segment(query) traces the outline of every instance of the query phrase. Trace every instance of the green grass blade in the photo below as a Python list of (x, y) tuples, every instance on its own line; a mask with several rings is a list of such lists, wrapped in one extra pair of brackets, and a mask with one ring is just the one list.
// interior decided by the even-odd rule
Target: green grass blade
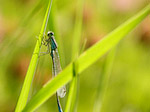
[(67, 101), (65, 109), (65, 112), (73, 112), (74, 111), (74, 107), (77, 100), (76, 95), (77, 97), (77, 91), (78, 79), (78, 75), (77, 77), (78, 73), (77, 75), (78, 69), (77, 63), (76, 65), (74, 61), (73, 66), (73, 71), (72, 69), (73, 74), (73, 78), (70, 85), (68, 98)]
[(45, 15), (45, 17), (43, 23), (43, 25), (41, 29), (41, 31), (39, 35), (39, 39), (37, 40), (35, 48), (31, 59), (30, 64), (28, 68), (28, 69), (23, 85), (19, 98), (18, 103), (17, 101), (17, 105), (15, 111), (16, 112), (21, 112), (25, 106), (27, 102), (29, 92), (30, 88), (34, 75), (38, 61), (39, 54), (41, 46), (41, 42), (43, 37), (44, 32), (46, 28), (47, 23), (49, 16), (51, 6), (50, 3), (51, 3), (50, 1)]
[(77, 92), (77, 84), (78, 80), (77, 82), (78, 78), (77, 76), (75, 77), (73, 77), (73, 78), (70, 85), (68, 98), (67, 101), (66, 107), (65, 108), (65, 112), (70, 112), (71, 109), (72, 111), (71, 112), (74, 110), (75, 109), (73, 109), (75, 104)]
[(110, 77), (113, 65), (113, 63), (115, 56), (116, 48), (114, 48), (114, 50), (113, 48), (107, 56), (103, 65), (103, 69), (101, 73), (99, 84), (98, 86), (99, 86), (96, 93), (97, 93), (97, 95), (95, 101), (93, 112), (101, 112), (101, 109), (103, 105), (103, 100), (104, 102), (105, 95), (108, 85), (109, 81), (109, 77)]
[(81, 66), (79, 66), (79, 71), (82, 71), (97, 60), (100, 57), (112, 48), (125, 36), (137, 26), (135, 25), (138, 25), (150, 12), (150, 5), (149, 5), (140, 12), (132, 18), (128, 20), (123, 24), (121, 25), (109, 34), (108, 35), (104, 37), (104, 39), (100, 41), (93, 46), (81, 55), (79, 59), (78, 60), (79, 65), (83, 65)]
[[(83, 8), (84, 0), (78, 0), (77, 3), (76, 18), (74, 30), (73, 37), (72, 52), (72, 60), (73, 60), (77, 57), (79, 52), (80, 40), (82, 29), (83, 13)], [(77, 74), (75, 74), (70, 84), (68, 96), (65, 109), (65, 112), (71, 112), (69, 111), (73, 112), (73, 111), (75, 107), (77, 96), (77, 89), (78, 79)], [(76, 70), (76, 66), (75, 65), (73, 70), (75, 70), (73, 73), (74, 73), (78, 72)]]
[(73, 36), (72, 51), (72, 60), (74, 60), (79, 54), (78, 55), (79, 51), (80, 41), (81, 37), (82, 29), (83, 13), (83, 6), (84, 0), (78, 0), (77, 3), (77, 4), (76, 19), (74, 29)]
[[(120, 40), (137, 26), (150, 12), (150, 5), (149, 5), (136, 15), (117, 28), (109, 34), (102, 40), (98, 42), (98, 43), (94, 45), (82, 54), (81, 55), (76, 61), (75, 63), (78, 64), (78, 74), (79, 74), (89, 66), (92, 64), (101, 57), (112, 48), (119, 43)], [(26, 112), (32, 111), (39, 107), (42, 104), (50, 97), (55, 93), (57, 89), (71, 81), (73, 77), (72, 69), (73, 71), (73, 63), (71, 63), (59, 74), (40, 90), (29, 102), (26, 106), (23, 111)]]

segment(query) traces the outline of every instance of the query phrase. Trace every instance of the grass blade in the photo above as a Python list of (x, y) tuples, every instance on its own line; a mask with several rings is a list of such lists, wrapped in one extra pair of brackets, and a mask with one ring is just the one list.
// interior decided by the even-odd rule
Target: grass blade
[[(109, 34), (102, 40), (98, 42), (98, 43), (94, 45), (82, 54), (81, 55), (76, 61), (75, 63), (78, 64), (78, 74), (79, 74), (89, 66), (92, 64), (101, 57), (107, 52), (111, 49), (116, 45), (118, 44), (120, 40), (137, 26), (150, 12), (150, 5), (149, 5), (136, 15), (117, 28)], [(70, 81), (72, 80), (73, 76), (72, 69), (73, 71), (73, 63), (71, 63), (59, 74), (40, 90), (39, 91), (29, 102), (26, 106), (23, 111), (26, 112), (33, 111), (43, 103), (56, 92), (56, 90), (66, 84)]]
[(80, 41), (82, 28), (83, 14), (83, 6), (84, 0), (78, 0), (77, 3), (77, 4), (76, 19), (74, 29), (73, 36), (72, 51), (72, 60), (74, 60), (79, 54), (78, 55), (79, 51)]
[[(72, 52), (72, 60), (73, 60), (77, 57), (79, 52), (80, 40), (82, 28), (83, 14), (83, 10), (84, 0), (78, 0), (77, 3), (76, 18), (74, 30), (73, 37)], [(78, 83), (78, 77), (76, 73), (78, 72), (76, 71), (77, 69), (75, 65), (75, 63), (72, 65), (74, 65), (73, 70), (73, 78), (70, 85), (69, 90), (68, 97), (65, 109), (65, 112), (71, 112), (69, 111), (73, 112), (77, 99), (77, 91), (78, 85), (77, 87)]]
[(49, 16), (51, 5), (49, 5), (53, 2), (52, 1), (50, 2), (49, 3), (45, 16), (43, 23), (43, 25), (41, 29), (41, 31), (39, 35), (39, 39), (37, 40), (35, 48), (31, 59), (30, 64), (28, 68), (28, 69), (23, 85), (19, 98), (18, 103), (17, 101), (17, 105), (15, 111), (16, 112), (21, 112), (25, 106), (27, 102), (29, 92), (30, 88), (34, 75), (38, 61), (39, 54), (41, 46), (41, 42), (43, 37), (44, 32), (45, 34), (45, 28), (46, 30), (47, 23)]
[(97, 93), (96, 91), (97, 95), (95, 101), (93, 112), (101, 112), (101, 109), (103, 105), (103, 100), (104, 102), (105, 95), (108, 85), (109, 81), (109, 77), (110, 77), (113, 65), (113, 63), (115, 56), (116, 48), (114, 48), (114, 50), (113, 48), (107, 56), (104, 63), (103, 64), (103, 69), (101, 74), (99, 83)]
[(77, 100), (76, 95), (77, 97), (77, 92), (78, 78), (77, 74), (78, 75), (77, 73), (78, 71), (77, 68), (78, 70), (77, 65), (77, 63), (76, 65), (74, 61), (73, 66), (73, 72), (72, 70), (73, 74), (73, 78), (70, 85), (69, 92), (69, 93), (66, 106), (65, 111), (66, 112), (73, 112), (74, 111), (74, 107)]

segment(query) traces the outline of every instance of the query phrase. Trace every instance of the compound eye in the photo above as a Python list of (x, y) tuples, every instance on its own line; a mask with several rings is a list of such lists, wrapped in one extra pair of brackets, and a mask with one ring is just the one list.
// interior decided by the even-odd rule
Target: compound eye
[(50, 30), (47, 34), (47, 36), (53, 36), (55, 34), (51, 31)]
[(49, 34), (52, 36), (55, 34), (52, 32)]

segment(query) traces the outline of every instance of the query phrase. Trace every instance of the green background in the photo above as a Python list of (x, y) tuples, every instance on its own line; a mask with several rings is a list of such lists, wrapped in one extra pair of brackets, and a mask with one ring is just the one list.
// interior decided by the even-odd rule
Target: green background
[[(28, 66), (30, 61), (39, 32), (41, 28), (48, 1), (26, 0), (0, 0), (0, 112), (9, 112), (14, 111), (21, 89)], [(115, 50), (115, 55), (113, 59), (113, 64), (109, 71), (110, 71), (110, 75), (105, 93), (103, 96), (103, 101), (101, 107), (102, 112), (150, 112), (150, 46), (150, 17), (147, 17), (138, 27), (124, 38), (117, 46)], [(79, 49), (82, 49), (84, 43), (86, 40), (85, 50), (103, 38), (107, 34), (136, 13), (148, 4), (149, 0), (84, 0), (82, 34), (79, 45)], [(47, 30), (53, 30), (56, 35), (56, 39), (58, 42), (62, 67), (63, 69), (71, 62), (73, 39), (73, 33), (75, 24), (75, 19), (77, 15), (77, 10), (79, 7), (76, 0), (62, 0), (64, 1), (54, 0), (53, 3), (50, 18), (51, 23), (48, 26)], [(94, 111), (94, 108), (98, 94), (102, 94), (100, 89), (102, 77), (104, 72), (103, 71), (106, 60), (107, 54), (94, 64), (84, 71), (78, 81), (77, 112), (90, 112)], [(52, 78), (52, 63), (49, 55), (45, 55), (40, 57), (30, 93), (29, 99), (50, 79)], [(49, 100), (36, 110), (37, 112), (41, 112), (57, 111), (56, 96), (52, 96)], [(65, 109), (65, 103), (67, 99), (68, 91), (65, 98), (61, 100), (62, 106)], [(42, 46), (41, 52), (46, 51), (46, 47)], [(69, 87), (67, 84), (67, 90)]]

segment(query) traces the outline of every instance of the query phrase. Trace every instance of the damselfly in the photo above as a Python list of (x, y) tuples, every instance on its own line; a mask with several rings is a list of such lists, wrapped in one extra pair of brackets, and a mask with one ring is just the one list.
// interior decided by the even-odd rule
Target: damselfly
[[(46, 39), (46, 41), (48, 48), (48, 52), (51, 51), (50, 54), (51, 55), (53, 64), (52, 71), (53, 76), (55, 76), (60, 72), (62, 71), (60, 63), (59, 55), (57, 47), (58, 47), (55, 39), (54, 34), (52, 31), (49, 31), (47, 34), (48, 39)], [(57, 95), (62, 98), (65, 96), (66, 92), (66, 87), (65, 86), (61, 87), (61, 88), (57, 90)], [(51, 45), (51, 49), (50, 51), (50, 47)]]

